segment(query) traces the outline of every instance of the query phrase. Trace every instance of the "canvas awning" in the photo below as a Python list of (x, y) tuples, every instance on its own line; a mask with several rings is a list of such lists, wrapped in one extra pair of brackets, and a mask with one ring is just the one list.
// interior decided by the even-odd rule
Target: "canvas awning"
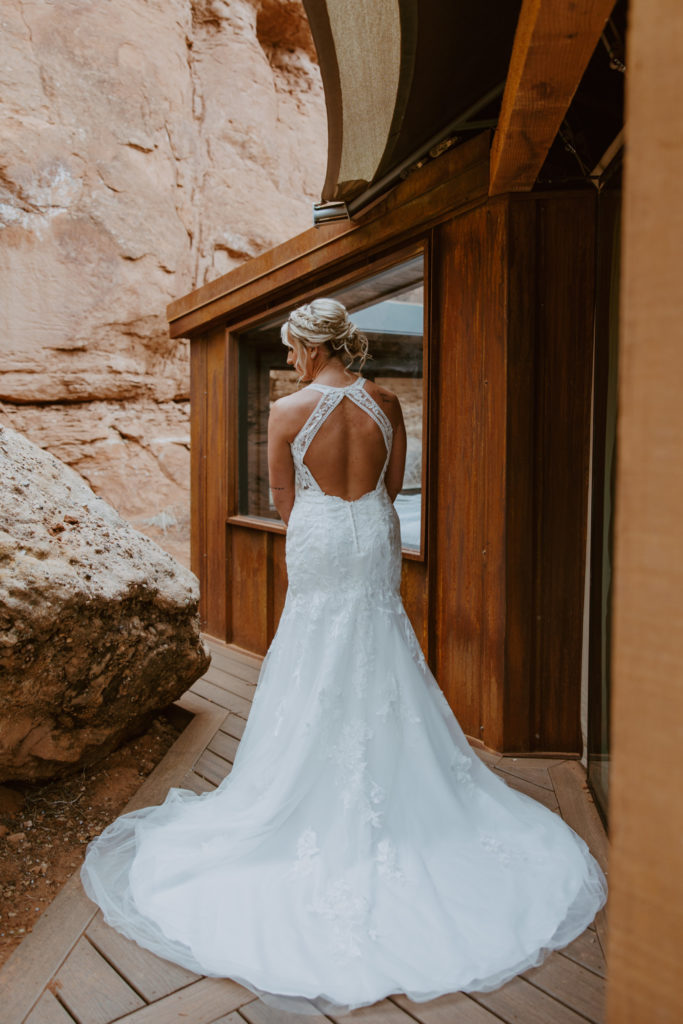
[[(622, 87), (613, 77), (625, 68), (604, 32), (616, 0), (584, 0), (568, 5), (565, 0), (385, 0), (303, 0), (318, 53), (326, 99), (328, 123), (328, 165), (321, 200), (314, 210), (314, 223), (354, 215), (425, 160), (487, 128), (496, 128), (491, 155), (490, 194), (532, 189), (577, 94), (577, 109), (549, 164), (551, 184), (576, 182), (576, 167), (567, 167), (566, 153), (581, 166), (579, 181), (587, 182), (600, 171), (599, 159), (621, 129)], [(624, 34), (626, 2), (618, 0), (611, 32), (614, 41)], [(593, 54), (602, 34), (605, 47)]]
[(476, 131), (495, 124), (504, 87), (521, 0), (362, 0), (304, 0), (320, 63), (328, 115), (328, 166), (321, 199), (363, 205), (435, 147), (458, 134)]

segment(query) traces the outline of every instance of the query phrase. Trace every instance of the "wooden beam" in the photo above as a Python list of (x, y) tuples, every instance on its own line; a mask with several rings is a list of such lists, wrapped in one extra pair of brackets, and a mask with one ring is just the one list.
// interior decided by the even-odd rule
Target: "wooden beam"
[(515, 37), (500, 115), (491, 151), (489, 195), (515, 191), (529, 191), (533, 185), (566, 113), (616, 0), (523, 0)]

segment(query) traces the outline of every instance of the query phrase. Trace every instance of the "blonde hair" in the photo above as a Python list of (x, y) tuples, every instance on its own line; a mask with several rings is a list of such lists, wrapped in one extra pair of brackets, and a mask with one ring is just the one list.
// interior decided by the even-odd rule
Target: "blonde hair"
[(281, 336), (284, 343), (293, 346), (313, 347), (327, 344), (332, 353), (340, 356), (347, 368), (359, 357), (361, 370), (369, 355), (368, 350), (369, 346), (368, 339), (351, 320), (344, 305), (336, 300), (328, 298), (320, 298), (294, 309), (281, 329)]

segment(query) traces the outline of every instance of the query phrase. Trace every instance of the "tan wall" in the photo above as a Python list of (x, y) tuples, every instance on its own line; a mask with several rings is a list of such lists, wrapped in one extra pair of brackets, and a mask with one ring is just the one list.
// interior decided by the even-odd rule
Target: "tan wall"
[(620, 360), (613, 661), (610, 903), (608, 950), (609, 974), (607, 1015), (609, 1024), (678, 1024), (683, 1018), (681, 967), (683, 944), (683, 859), (681, 773), (683, 742), (683, 361), (683, 198), (683, 135), (681, 119), (683, 88), (683, 6), (679, 0), (631, 0), (627, 52), (627, 153), (624, 200), (624, 247)]

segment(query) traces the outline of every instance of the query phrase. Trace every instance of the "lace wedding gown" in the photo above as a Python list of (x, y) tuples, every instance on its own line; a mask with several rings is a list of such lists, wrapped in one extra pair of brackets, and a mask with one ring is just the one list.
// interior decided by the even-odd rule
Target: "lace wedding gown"
[[(383, 483), (392, 443), (391, 424), (359, 379), (345, 389), (312, 384), (323, 396), (291, 446), (296, 472), (296, 496), (285, 541), (289, 587), (279, 627), (264, 661), (232, 772), (215, 791), (201, 795), (173, 788), (162, 805), (122, 815), (90, 844), (81, 874), (87, 894), (102, 908), (107, 923), (145, 947), (200, 974), (233, 978), (275, 1007), (302, 1013), (350, 1010), (402, 991), (418, 1003), (452, 991), (490, 991), (581, 934), (606, 901), (606, 878), (584, 842), (555, 812), (510, 787), (475, 755), (427, 665), (399, 597), (401, 555), (398, 517)], [(376, 421), (386, 442), (387, 458), (376, 488), (351, 502), (322, 492), (303, 460), (308, 446), (327, 417), (347, 397)]]

